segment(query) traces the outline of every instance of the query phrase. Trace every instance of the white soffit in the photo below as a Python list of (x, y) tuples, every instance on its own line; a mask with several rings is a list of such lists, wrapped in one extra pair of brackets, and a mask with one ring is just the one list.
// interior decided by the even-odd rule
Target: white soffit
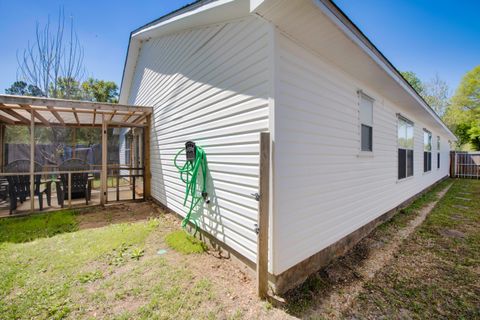
[(418, 95), (396, 72), (390, 65), (381, 58), (381, 54), (372, 46), (361, 39), (352, 30), (341, 17), (345, 17), (339, 12), (331, 12), (334, 10), (319, 0), (260, 0), (251, 0), (251, 7), (254, 12), (276, 25), (278, 29), (296, 41), (316, 52), (356, 79), (360, 79), (391, 101), (407, 109), (412, 114), (421, 118), (427, 125), (439, 128), (447, 132), (453, 140), (457, 139), (434, 112)]

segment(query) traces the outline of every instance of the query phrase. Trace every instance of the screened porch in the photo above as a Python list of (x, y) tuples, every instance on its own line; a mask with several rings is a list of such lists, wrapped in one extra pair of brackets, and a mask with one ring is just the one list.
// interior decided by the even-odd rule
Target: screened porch
[(17, 215), (35, 212), (96, 205), (103, 205), (114, 202), (140, 200), (145, 199), (149, 194), (149, 148), (149, 126), (152, 109), (148, 107), (21, 96), (0, 95), (0, 216)]

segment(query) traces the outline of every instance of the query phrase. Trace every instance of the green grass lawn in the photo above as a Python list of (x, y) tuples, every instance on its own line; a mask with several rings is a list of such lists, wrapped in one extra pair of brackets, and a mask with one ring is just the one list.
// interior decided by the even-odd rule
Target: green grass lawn
[[(250, 281), (230, 262), (202, 253), (205, 247), (179, 230), (178, 221), (163, 215), (138, 222), (115, 224), (89, 229), (81, 223), (94, 221), (71, 211), (66, 210), (54, 213), (40, 214), (23, 218), (0, 219), (0, 319), (218, 319), (230, 319), (287, 318), (287, 314), (267, 303), (262, 303), (255, 299), (254, 281)], [(449, 180), (425, 195), (373, 233), (372, 238), (378, 242), (387, 242), (416, 215), (415, 210), (436, 199), (436, 193), (453, 181), (450, 191), (441, 199), (422, 225), (403, 243), (393, 259), (370, 280), (365, 282), (363, 290), (344, 314), (345, 318), (366, 319), (388, 318), (417, 319), (467, 319), (480, 318), (480, 181), (468, 180)], [(322, 312), (315, 313), (315, 305), (323, 295), (342, 288), (328, 283), (328, 273), (321, 271), (296, 290), (288, 299), (285, 311), (294, 315), (302, 315), (307, 310), (313, 310), (312, 316), (322, 319)], [(353, 256), (359, 255), (358, 264), (363, 260), (362, 251), (353, 251)], [(112, 214), (105, 209), (97, 215), (107, 217)]]
[(77, 231), (75, 212), (63, 211), (29, 217), (0, 220), (0, 319), (22, 319), (103, 318), (117, 319), (186, 318), (214, 318), (220, 307), (208, 301), (214, 298), (210, 280), (204, 277), (195, 276), (183, 261), (173, 262), (173, 254), (157, 255), (159, 247), (169, 248), (162, 242), (169, 229), (163, 229), (165, 221), (161, 218), (134, 223), (116, 224), (101, 228)]
[(74, 211), (70, 210), (65, 210), (56, 212), (36, 215), (28, 217), (20, 217), (16, 218), (0, 219), (0, 243), (7, 242), (19, 243), (31, 241), (38, 238), (50, 237), (60, 233), (76, 231), (77, 229), (77, 223)]
[(363, 292), (348, 316), (363, 318), (378, 318), (384, 316), (395, 318), (412, 319), (480, 319), (480, 180), (454, 180), (452, 187), (432, 211), (426, 220), (402, 246), (394, 261), (367, 283)]

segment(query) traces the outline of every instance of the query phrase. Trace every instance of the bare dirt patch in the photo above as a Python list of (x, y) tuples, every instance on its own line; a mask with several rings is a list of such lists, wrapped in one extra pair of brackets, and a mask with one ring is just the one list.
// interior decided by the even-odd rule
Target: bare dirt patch
[(88, 208), (79, 211), (77, 218), (79, 229), (86, 229), (103, 227), (115, 223), (123, 223), (141, 221), (156, 217), (164, 213), (162, 209), (150, 202), (128, 202), (130, 203), (117, 204), (109, 206), (103, 207), (100, 206)]
[[(182, 254), (170, 248), (165, 241), (165, 236), (174, 230), (181, 230), (181, 220), (170, 214), (164, 214), (163, 210), (154, 204), (146, 203), (135, 203), (84, 212), (78, 215), (82, 229), (89, 228), (98, 228), (111, 224), (123, 222), (134, 222), (151, 218), (158, 218), (159, 226), (148, 237), (142, 247), (144, 254), (138, 261), (128, 259), (120, 265), (111, 265), (108, 259), (103, 258), (84, 267), (81, 273), (92, 273), (100, 269), (103, 277), (82, 285), (82, 289), (75, 294), (74, 299), (78, 305), (87, 306), (75, 312), (71, 316), (81, 318), (85, 317), (104, 318), (119, 317), (136, 318), (149, 314), (157, 314), (159, 307), (169, 314), (168, 319), (176, 314), (190, 317), (190, 312), (195, 313), (195, 318), (236, 319), (288, 319), (292, 317), (282, 310), (274, 308), (267, 302), (259, 300), (256, 294), (255, 275), (248, 267), (225, 257), (217, 251), (213, 250), (197, 254)], [(198, 294), (182, 294), (182, 293), (199, 290)], [(195, 311), (187, 311), (194, 306)], [(190, 297), (183, 301), (185, 296)], [(169, 299), (173, 300), (166, 304)]]

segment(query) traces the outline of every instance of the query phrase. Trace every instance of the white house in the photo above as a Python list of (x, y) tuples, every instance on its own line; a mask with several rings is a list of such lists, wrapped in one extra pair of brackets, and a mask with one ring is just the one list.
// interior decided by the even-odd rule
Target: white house
[(259, 132), (269, 131), (271, 139), (271, 160), (269, 236), (269, 269), (271, 283), (279, 293), (287, 290), (349, 248), (399, 206), (449, 174), (449, 141), (456, 140), (455, 136), (382, 54), (334, 4), (326, 0), (203, 0), (192, 4), (143, 26), (131, 33), (120, 98), (120, 103), (153, 106), (150, 152), (152, 198), (183, 216), (187, 209), (183, 205), (184, 188), (173, 165), (173, 157), (186, 141), (193, 140), (205, 149), (208, 158), (214, 201), (201, 213), (202, 228), (251, 265), (256, 261), (256, 232), (258, 202), (250, 195), (258, 191)]

